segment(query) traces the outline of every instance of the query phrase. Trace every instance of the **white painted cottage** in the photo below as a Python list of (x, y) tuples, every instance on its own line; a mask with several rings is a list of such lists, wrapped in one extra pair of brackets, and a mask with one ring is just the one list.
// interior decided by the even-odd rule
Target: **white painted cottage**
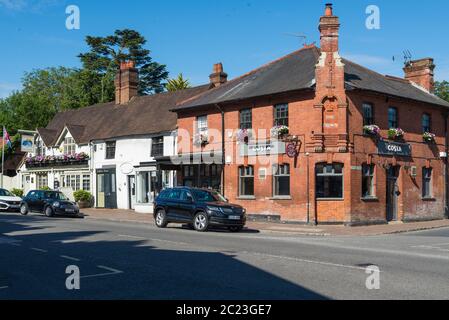
[(19, 170), (20, 180), (25, 191), (46, 187), (63, 190), (70, 196), (72, 192), (80, 189), (89, 191), (94, 195), (95, 207), (104, 208), (134, 209), (138, 212), (151, 213), (153, 208), (152, 204), (155, 197), (161, 189), (176, 185), (176, 172), (159, 170), (155, 158), (176, 155), (176, 137), (177, 115), (169, 110), (181, 102), (209, 90), (209, 85), (189, 89), (146, 96), (137, 96), (138, 73), (131, 63), (123, 63), (116, 77), (116, 101), (58, 113), (46, 128), (37, 129), (35, 140), (36, 144), (35, 152), (27, 155)]

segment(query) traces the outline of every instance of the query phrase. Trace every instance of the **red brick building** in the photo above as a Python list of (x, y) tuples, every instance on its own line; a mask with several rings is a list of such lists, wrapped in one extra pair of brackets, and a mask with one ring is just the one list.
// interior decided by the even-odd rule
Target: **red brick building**
[(328, 4), (319, 24), (321, 47), (308, 46), (228, 82), (221, 64), (215, 65), (211, 80), (211, 89), (200, 95), (182, 103), (172, 110), (178, 114), (178, 143), (180, 168), (178, 180), (180, 185), (220, 188), (230, 201), (245, 206), (249, 214), (296, 222), (352, 224), (383, 223), (390, 221), (408, 221), (444, 218), (447, 213), (447, 136), (449, 104), (433, 95), (433, 59), (411, 61), (404, 67), (405, 79), (381, 75), (345, 59), (339, 55), (339, 18), (333, 14), (332, 6)]

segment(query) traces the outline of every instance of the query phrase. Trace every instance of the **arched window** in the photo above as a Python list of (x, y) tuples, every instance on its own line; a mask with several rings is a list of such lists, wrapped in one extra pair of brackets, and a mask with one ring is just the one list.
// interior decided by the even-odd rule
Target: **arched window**
[(397, 108), (393, 107), (390, 107), (388, 110), (388, 121), (389, 129), (394, 128), (398, 128), (398, 113)]
[(343, 199), (343, 164), (335, 163), (333, 164), (318, 164), (316, 167), (316, 195), (317, 199)]

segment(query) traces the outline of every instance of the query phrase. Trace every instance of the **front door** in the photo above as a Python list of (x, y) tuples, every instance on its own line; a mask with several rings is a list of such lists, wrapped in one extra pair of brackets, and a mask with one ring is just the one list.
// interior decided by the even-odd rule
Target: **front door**
[(136, 179), (134, 175), (130, 175), (129, 177), (128, 175), (128, 186), (129, 204), (129, 208), (133, 210), (135, 207), (136, 199)]
[(398, 171), (399, 173), (398, 167), (392, 167), (387, 170), (387, 184), (386, 189), (387, 193), (386, 198), (387, 202), (386, 206), (387, 210), (387, 221), (389, 222), (398, 220), (398, 202), (399, 190), (397, 180), (398, 182)]
[(116, 209), (117, 207), (116, 177), (116, 169), (102, 169), (97, 171), (97, 207), (100, 208)]

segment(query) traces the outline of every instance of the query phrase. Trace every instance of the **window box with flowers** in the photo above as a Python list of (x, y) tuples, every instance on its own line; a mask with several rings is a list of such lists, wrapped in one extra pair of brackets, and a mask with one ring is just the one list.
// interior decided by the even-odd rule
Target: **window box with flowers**
[(286, 138), (289, 134), (289, 127), (283, 125), (281, 126), (277, 126), (273, 127), (270, 131), (271, 137), (277, 139), (282, 139)]
[(207, 134), (201, 133), (203, 134), (196, 134), (194, 138), (194, 142), (195, 146), (200, 147), (204, 147), (209, 144), (209, 139)]
[(236, 137), (238, 142), (241, 143), (248, 144), (251, 139), (252, 139), (253, 135), (251, 130), (249, 129), (241, 129), (237, 131)]
[(436, 135), (432, 133), (428, 132), (425, 132), (423, 135), (423, 140), (428, 143), (432, 143), (436, 141), (435, 140)]
[(393, 140), (397, 140), (405, 138), (404, 137), (405, 133), (402, 129), (398, 128), (390, 128), (388, 131), (388, 138)]
[(377, 137), (379, 136), (381, 131), (379, 127), (376, 125), (367, 125), (363, 127), (363, 131), (365, 135), (373, 137)]
[(88, 163), (89, 157), (86, 153), (80, 153), (72, 155), (50, 156), (45, 156), (47, 157), (41, 156), (29, 157), (25, 160), (26, 166), (30, 168), (39, 167), (60, 166), (73, 165), (84, 165)]

